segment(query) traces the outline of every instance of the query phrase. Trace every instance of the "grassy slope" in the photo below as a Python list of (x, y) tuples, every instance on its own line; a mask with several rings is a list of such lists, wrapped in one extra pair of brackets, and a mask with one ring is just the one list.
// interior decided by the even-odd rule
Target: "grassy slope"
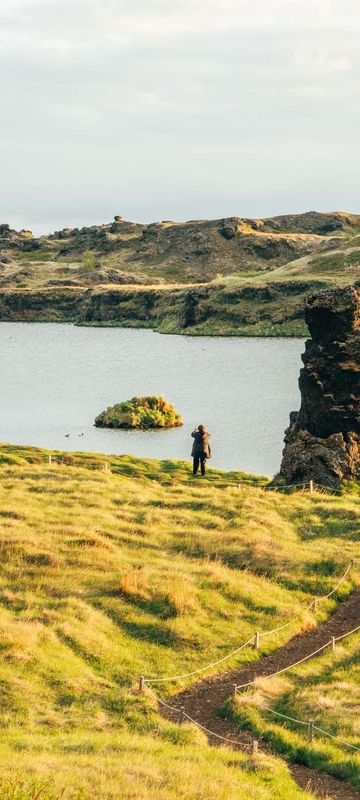
[(350, 748), (343, 747), (315, 730), (315, 742), (311, 745), (307, 744), (306, 727), (276, 717), (268, 708), (298, 720), (315, 720), (315, 725), (333, 735), (360, 748), (360, 728), (358, 718), (360, 683), (360, 636), (358, 632), (337, 645), (335, 655), (329, 651), (318, 659), (300, 666), (285, 676), (258, 681), (256, 688), (240, 697), (232, 707), (232, 715), (239, 723), (271, 743), (275, 752), (286, 753), (290, 760), (299, 761), (311, 767), (327, 771), (338, 777), (347, 779), (360, 789), (360, 754)]
[[(137, 676), (188, 671), (223, 656), (259, 628), (268, 629), (298, 613), (293, 631), (314, 624), (314, 617), (301, 611), (310, 594), (327, 592), (350, 558), (360, 554), (358, 531), (360, 507), (357, 495), (340, 498), (279, 495), (261, 492), (252, 478), (239, 492), (239, 475), (211, 472), (207, 481), (192, 481), (187, 464), (91, 455), (71, 456), (68, 462), (81, 461), (84, 466), (48, 465), (46, 451), (4, 445), (0, 452), (0, 541), (2, 566), (0, 584), (0, 691), (2, 699), (2, 734), (0, 748), (3, 766), (0, 788), (3, 800), (105, 799), (168, 800), (172, 797), (227, 800), (246, 794), (254, 800), (299, 800), (306, 796), (292, 783), (282, 763), (262, 758), (257, 767), (242, 754), (208, 748), (201, 734), (185, 725), (181, 730), (159, 718), (152, 700), (135, 692)], [(268, 641), (269, 652), (293, 633), (291, 629)], [(339, 597), (345, 597), (357, 577), (354, 571), (351, 581), (342, 585)], [(111, 465), (112, 473), (89, 468), (105, 461)], [(334, 601), (328, 601), (318, 613), (318, 620), (331, 610)], [(243, 651), (243, 660), (257, 657), (253, 651)], [(163, 693), (174, 691), (175, 685), (164, 684)]]
[[(12, 263), (0, 265), (0, 313), (2, 319), (73, 320), (88, 324), (107, 324), (151, 327), (164, 333), (184, 333), (196, 335), (304, 336), (307, 332), (303, 317), (304, 296), (313, 289), (352, 283), (360, 277), (360, 216), (337, 214), (337, 218), (346, 220), (342, 228), (323, 234), (315, 228), (302, 229), (297, 216), (282, 218), (286, 228), (275, 229), (265, 220), (257, 231), (243, 221), (239, 225), (236, 237), (227, 242), (219, 232), (220, 220), (178, 224), (159, 224), (151, 234), (143, 236), (143, 226), (135, 226), (132, 233), (126, 230), (111, 234), (109, 226), (103, 226), (104, 240), (91, 231), (79, 237), (40, 239), (42, 249), (23, 253), (19, 236), (12, 247), (4, 251), (11, 255)], [(210, 294), (201, 297), (189, 323), (183, 321), (188, 315), (187, 296), (197, 290), (200, 282)], [(156, 281), (154, 286), (121, 286), (112, 282), (117, 272), (148, 283)], [(97, 268), (86, 266), (86, 258), (89, 251), (98, 264)], [(46, 286), (49, 280), (55, 280), (63, 286)], [(70, 248), (68, 255), (59, 255), (65, 247)], [(68, 280), (76, 285), (66, 286)]]

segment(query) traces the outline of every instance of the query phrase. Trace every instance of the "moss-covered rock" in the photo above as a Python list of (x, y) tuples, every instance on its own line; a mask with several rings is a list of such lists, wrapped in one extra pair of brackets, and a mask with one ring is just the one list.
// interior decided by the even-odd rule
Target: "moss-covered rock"
[(135, 429), (160, 428), (168, 428), (181, 426), (183, 423), (183, 419), (173, 406), (160, 396), (148, 396), (144, 397), (133, 397), (131, 400), (120, 403), (108, 408), (96, 417), (95, 425), (99, 427)]

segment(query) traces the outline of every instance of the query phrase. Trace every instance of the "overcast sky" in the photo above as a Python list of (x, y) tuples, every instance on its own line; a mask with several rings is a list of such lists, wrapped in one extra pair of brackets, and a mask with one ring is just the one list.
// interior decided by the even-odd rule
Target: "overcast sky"
[(102, 0), (0, 0), (1, 162), (0, 221), (42, 232), (67, 225), (82, 225), (109, 220), (116, 214), (139, 221), (231, 216), (259, 216), (316, 209), (359, 211), (360, 155), (359, 41), (360, 31), (360, 0)]

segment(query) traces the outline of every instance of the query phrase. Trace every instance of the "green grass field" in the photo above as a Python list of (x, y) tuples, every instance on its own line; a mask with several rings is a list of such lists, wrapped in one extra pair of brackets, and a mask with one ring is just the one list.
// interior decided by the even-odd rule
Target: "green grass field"
[[(360, 727), (358, 718), (360, 690), (360, 632), (338, 643), (334, 653), (328, 649), (321, 657), (300, 666), (282, 676), (259, 680), (251, 690), (237, 697), (231, 707), (232, 715), (241, 725), (271, 743), (273, 751), (287, 756), (290, 761), (297, 761), (319, 770), (323, 770), (339, 778), (347, 779), (360, 790), (360, 753), (350, 746), (360, 748)], [(278, 716), (273, 711), (300, 721), (314, 720), (317, 727), (327, 732), (329, 737), (315, 729), (313, 744), (307, 743), (307, 727)], [(340, 744), (331, 736), (348, 743), (350, 748)]]
[[(359, 523), (360, 503), (357, 493), (338, 498), (320, 495), (284, 495), (260, 490), (265, 479), (211, 470), (207, 479), (192, 479), (188, 462), (166, 462), (90, 454), (51, 454), (66, 463), (48, 464), (49, 451), (5, 445), (0, 447), (0, 628), (1, 761), (0, 797), (4, 800), (162, 800), (173, 798), (231, 800), (246, 795), (252, 800), (304, 800), (308, 796), (293, 783), (282, 760), (261, 756), (256, 760), (231, 750), (210, 748), (199, 730), (185, 724), (180, 728), (160, 718), (151, 697), (137, 694), (138, 676), (170, 675), (190, 671), (226, 655), (259, 629), (269, 629), (295, 616), (294, 624), (275, 637), (266, 639), (269, 653), (295, 633), (315, 625), (314, 615), (303, 611), (312, 595), (330, 591), (352, 557), (360, 557)], [(315, 618), (324, 619), (338, 600), (345, 598), (360, 577), (355, 568), (336, 596), (322, 605)], [(258, 656), (247, 649), (224, 665), (234, 666)], [(187, 684), (163, 684), (163, 697)], [(323, 725), (331, 724), (331, 705)]]

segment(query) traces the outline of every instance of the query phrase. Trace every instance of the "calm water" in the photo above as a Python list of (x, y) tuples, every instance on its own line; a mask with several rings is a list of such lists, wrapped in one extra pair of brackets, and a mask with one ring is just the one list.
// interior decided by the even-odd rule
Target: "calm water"
[[(303, 344), (302, 340), (225, 338), (196, 338), (160, 335), (148, 330), (85, 328), (54, 324), (0, 323), (1, 381), (0, 408), (0, 441), (72, 450), (91, 450), (108, 453), (129, 453), (146, 457), (189, 459), (191, 447), (190, 433), (196, 423), (204, 422), (212, 433), (213, 466), (228, 469), (236, 468), (271, 475), (279, 468), (284, 433), (290, 411), (299, 407), (299, 396), (297, 382)], [(96, 429), (93, 425), (95, 416), (108, 406), (134, 395), (163, 394), (184, 416), (184, 428), (165, 431), (115, 431)]]

